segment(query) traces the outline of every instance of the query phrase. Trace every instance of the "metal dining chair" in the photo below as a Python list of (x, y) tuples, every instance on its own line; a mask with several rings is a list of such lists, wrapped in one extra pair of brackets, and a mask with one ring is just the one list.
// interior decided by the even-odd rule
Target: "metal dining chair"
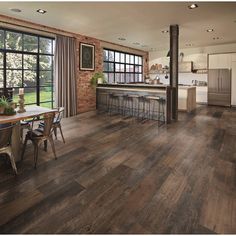
[(43, 115), (44, 125), (43, 127), (35, 129), (33, 129), (34, 123), (34, 121), (38, 120), (38, 116), (35, 117), (32, 122), (32, 128), (31, 130), (27, 132), (24, 143), (21, 158), (23, 160), (24, 155), (26, 147), (28, 140), (32, 141), (32, 142), (34, 146), (34, 166), (35, 170), (37, 168), (38, 154), (38, 149), (41, 144), (44, 143), (44, 149), (46, 152), (47, 148), (47, 141), (49, 141), (51, 145), (52, 149), (55, 159), (57, 159), (55, 149), (53, 138), (53, 122), (55, 117), (55, 113), (54, 112), (50, 112)]
[[(63, 134), (61, 124), (62, 116), (63, 118), (64, 107), (60, 107), (55, 110), (57, 110), (57, 114), (55, 118), (54, 119), (53, 124), (53, 128), (54, 134), (57, 140), (57, 129), (61, 130), (60, 131), (63, 142), (65, 143), (64, 135)], [(44, 125), (44, 122), (40, 122), (39, 126), (41, 129)]]
[(15, 158), (14, 158), (12, 150), (11, 143), (12, 132), (14, 125), (9, 124), (9, 126), (4, 127), (0, 127), (0, 154), (6, 154), (8, 155), (10, 159), (11, 165), (15, 174), (17, 174), (17, 170), (15, 162)]

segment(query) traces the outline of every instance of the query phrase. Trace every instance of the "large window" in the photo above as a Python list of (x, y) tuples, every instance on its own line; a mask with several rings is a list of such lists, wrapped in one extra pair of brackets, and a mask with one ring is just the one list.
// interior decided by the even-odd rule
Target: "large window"
[(0, 88), (14, 88), (13, 99), (16, 103), (18, 99), (19, 88), (24, 88), (25, 98), (25, 105), (31, 105), (35, 104), (46, 107), (52, 107), (54, 102), (53, 95), (53, 47), (54, 39), (38, 35), (4, 29), (0, 28)]
[(109, 83), (134, 83), (143, 82), (143, 67), (142, 56), (112, 50), (108, 49), (104, 49), (103, 52), (103, 71), (108, 82)]

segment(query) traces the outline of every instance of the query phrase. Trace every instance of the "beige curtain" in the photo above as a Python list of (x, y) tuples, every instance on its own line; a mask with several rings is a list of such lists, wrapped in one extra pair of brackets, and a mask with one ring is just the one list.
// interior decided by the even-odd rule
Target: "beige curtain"
[(56, 88), (56, 102), (57, 106), (65, 108), (64, 115), (66, 117), (73, 116), (77, 114), (77, 97), (76, 74), (76, 39), (68, 37), (62, 36), (57, 36), (56, 39), (55, 51), (54, 64), (55, 84)]

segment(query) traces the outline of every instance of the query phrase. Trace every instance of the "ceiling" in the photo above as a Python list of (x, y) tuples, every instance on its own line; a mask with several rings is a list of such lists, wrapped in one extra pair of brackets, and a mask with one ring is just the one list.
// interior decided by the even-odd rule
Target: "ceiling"
[[(180, 48), (205, 46), (230, 43), (236, 42), (236, 2), (201, 2), (197, 3), (199, 7), (195, 9), (188, 9), (189, 2), (0, 2), (0, 14), (14, 17), (32, 22), (41, 24), (97, 38), (103, 40), (147, 51), (164, 50), (169, 48), (169, 34), (160, 32), (163, 30), (168, 30), (170, 24), (178, 24), (180, 28)], [(36, 12), (37, 9), (43, 9), (48, 12), (44, 15)], [(10, 8), (17, 8), (23, 10), (20, 13), (12, 12)], [(210, 33), (205, 31), (212, 27), (214, 31)], [(121, 36), (125, 41), (118, 40)], [(218, 37), (219, 39), (213, 40)]]

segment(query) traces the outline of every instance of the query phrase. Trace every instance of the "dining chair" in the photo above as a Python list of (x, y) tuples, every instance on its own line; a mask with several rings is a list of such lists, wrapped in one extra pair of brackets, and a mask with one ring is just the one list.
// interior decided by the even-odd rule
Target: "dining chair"
[(43, 115), (44, 125), (43, 127), (35, 129), (33, 129), (34, 123), (34, 122), (38, 120), (38, 116), (34, 117), (32, 122), (31, 129), (32, 130), (28, 131), (25, 137), (24, 145), (23, 146), (23, 150), (21, 156), (22, 161), (23, 159), (26, 147), (28, 140), (29, 140), (33, 143), (34, 147), (34, 166), (35, 170), (37, 168), (38, 154), (38, 149), (41, 144), (44, 143), (44, 148), (45, 152), (47, 149), (46, 145), (47, 141), (49, 141), (51, 145), (52, 149), (55, 159), (57, 159), (55, 149), (53, 138), (53, 122), (55, 117), (55, 113), (54, 112), (50, 112)]
[[(57, 138), (57, 129), (61, 130), (60, 131), (63, 142), (65, 143), (64, 135), (63, 134), (61, 124), (62, 116), (63, 118), (64, 107), (57, 107), (59, 108), (55, 109), (57, 112), (57, 114), (55, 118), (54, 117), (53, 125), (53, 129), (56, 140)], [(41, 129), (44, 125), (44, 122), (40, 122), (39, 126)]]
[(12, 167), (15, 174), (17, 174), (17, 170), (15, 162), (15, 158), (14, 158), (12, 150), (11, 143), (12, 132), (14, 125), (9, 124), (4, 127), (2, 125), (0, 128), (0, 154), (7, 154), (7, 156), (9, 156), (11, 164)]

